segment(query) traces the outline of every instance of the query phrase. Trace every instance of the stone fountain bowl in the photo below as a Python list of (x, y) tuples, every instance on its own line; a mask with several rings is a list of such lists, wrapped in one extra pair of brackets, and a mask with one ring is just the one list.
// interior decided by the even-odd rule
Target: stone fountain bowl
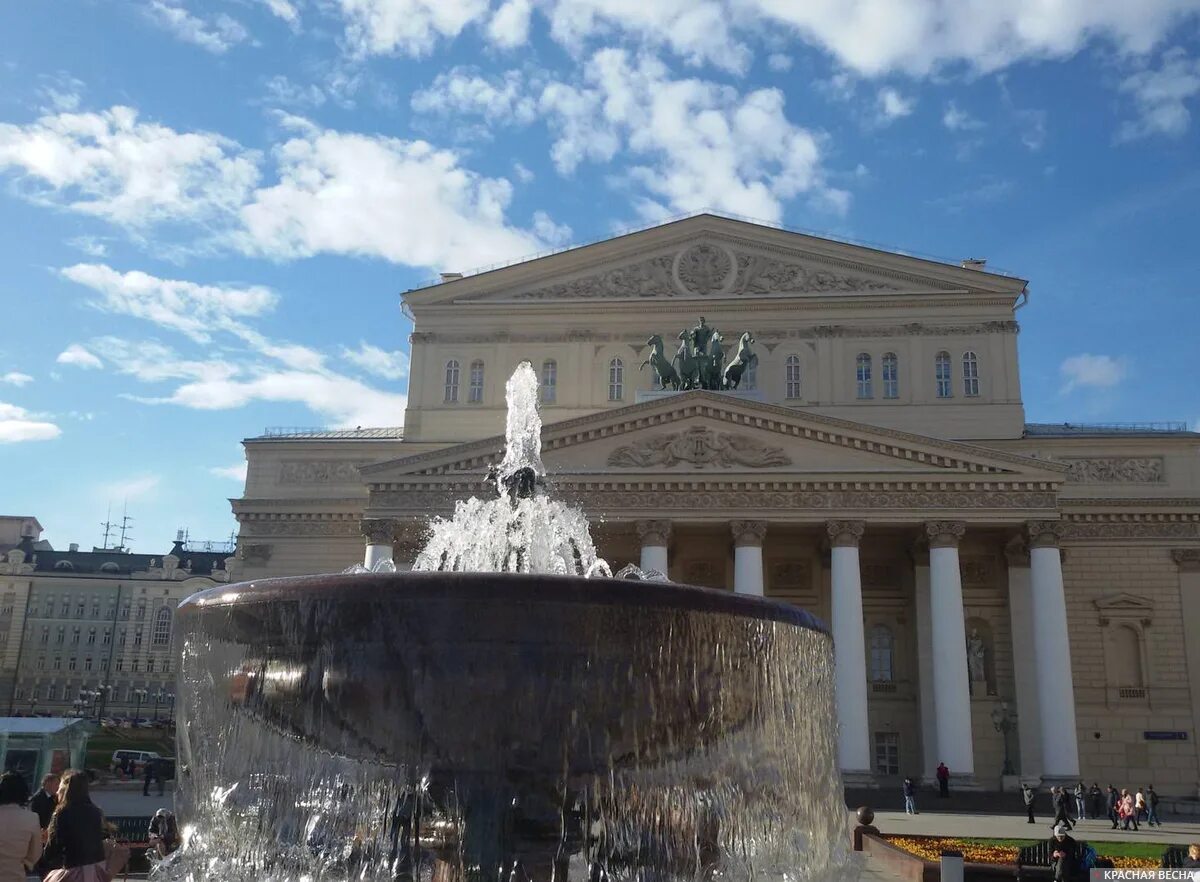
[(817, 641), (819, 653), (829, 654), (828, 630), (810, 614), (789, 604), (715, 590), (662, 583), (540, 575), (437, 573), (278, 578), (217, 587), (192, 596), (180, 608), (176, 633), (182, 653), (181, 685), (193, 719), (228, 722), (241, 718), (346, 758), (461, 774), (552, 775), (560, 781), (682, 761), (757, 724), (761, 696), (779, 689), (772, 658), (780, 641)]

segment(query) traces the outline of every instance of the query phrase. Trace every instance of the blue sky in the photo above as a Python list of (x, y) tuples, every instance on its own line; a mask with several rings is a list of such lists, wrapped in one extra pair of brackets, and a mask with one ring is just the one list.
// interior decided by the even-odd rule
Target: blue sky
[(1031, 280), (1031, 303), (1021, 313), (1024, 400), (1030, 421), (1200, 420), (1197, 385), (1200, 163), (1200, 0), (1013, 0), (1003, 3), (889, 0), (50, 0), (0, 5), (0, 427), (4, 513), (37, 515), (54, 545), (98, 543), (108, 504), (132, 514), (135, 550), (164, 551), (179, 526), (196, 538), (225, 539), (234, 527), (226, 498), (240, 494), (241, 440), (270, 426), (400, 425), (404, 412), (409, 328), (396, 295), (442, 270), (464, 271), (705, 208), (950, 260), (976, 256)]

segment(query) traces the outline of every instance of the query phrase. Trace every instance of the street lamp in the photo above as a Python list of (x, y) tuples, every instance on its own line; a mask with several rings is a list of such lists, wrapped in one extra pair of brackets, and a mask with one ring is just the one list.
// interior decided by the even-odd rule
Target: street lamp
[(996, 731), (1002, 735), (1004, 751), (1004, 757), (1002, 775), (1009, 776), (1014, 774), (1009, 753), (1009, 733), (1014, 727), (1015, 718), (1010, 711), (1007, 702), (1003, 701), (991, 711), (991, 720)]
[(112, 685), (101, 683), (97, 688), (98, 700), (96, 706), (96, 715), (97, 721), (101, 720), (105, 711), (110, 693), (113, 688)]
[(74, 714), (77, 718), (82, 716), (82, 709), (86, 703), (82, 698), (77, 698), (72, 703), (74, 710)]
[(133, 691), (136, 700), (134, 722), (135, 728), (140, 718), (140, 706), (147, 696), (147, 690), (143, 688), (140, 688)]

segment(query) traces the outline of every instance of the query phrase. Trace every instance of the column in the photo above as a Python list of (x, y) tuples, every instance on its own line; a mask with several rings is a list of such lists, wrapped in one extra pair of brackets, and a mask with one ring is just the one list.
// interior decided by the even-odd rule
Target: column
[(927, 542), (922, 538), (913, 550), (917, 639), (919, 704), (920, 711), (923, 767), (923, 777), (926, 782), (932, 784), (936, 782), (936, 769), (939, 761), (937, 745), (935, 696), (933, 677), (929, 550)]
[(767, 527), (766, 521), (750, 521), (734, 520), (730, 525), (735, 547), (734, 570), (734, 589), (736, 593), (763, 597), (764, 589), (762, 547)]
[(930, 547), (930, 581), (932, 680), (935, 696), (935, 724), (938, 761), (946, 764), (952, 776), (969, 780), (974, 776), (972, 729), (964, 615), (958, 545), (966, 527), (962, 522), (938, 521), (925, 524)]
[(394, 523), (392, 519), (384, 518), (363, 518), (361, 525), (362, 532), (366, 540), (366, 549), (364, 561), (364, 566), (371, 571), (381, 562), (393, 559)]
[(1079, 780), (1078, 741), (1069, 636), (1059, 543), (1061, 525), (1054, 521), (1037, 521), (1028, 523), (1032, 606), (1032, 631), (1040, 721), (1043, 781), (1061, 783)]
[[(1179, 569), (1182, 629), (1190, 692), (1194, 733), (1200, 734), (1200, 548), (1178, 548), (1171, 550), (1172, 557)], [(1200, 738), (1195, 738), (1193, 750), (1200, 751)]]
[(665, 576), (669, 576), (669, 563), (668, 548), (671, 535), (671, 520), (638, 520), (635, 526), (641, 545), (640, 568), (643, 572), (656, 571)]
[(860, 521), (833, 521), (826, 524), (831, 546), (831, 622), (834, 644), (835, 672), (835, 695), (838, 724), (838, 748), (839, 764), (844, 774), (870, 776), (872, 772), (868, 717), (866, 660), (859, 552), (859, 544), (866, 525)]
[(1022, 778), (1041, 777), (1041, 736), (1037, 689), (1038, 672), (1034, 655), (1030, 650), (1033, 631), (1032, 599), (1029, 548), (1023, 536), (1016, 536), (1007, 544), (1005, 549), (1008, 565), (1008, 597), (1013, 647), (1013, 658), (1019, 756), (1018, 772)]

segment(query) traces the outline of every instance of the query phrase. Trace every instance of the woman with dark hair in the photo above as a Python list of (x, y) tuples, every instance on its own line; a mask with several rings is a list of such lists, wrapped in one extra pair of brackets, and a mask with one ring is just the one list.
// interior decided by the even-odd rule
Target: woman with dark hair
[(25, 882), (28, 870), (36, 864), (42, 852), (41, 839), (41, 828), (36, 815), (23, 807), (30, 795), (28, 786), (21, 776), (11, 771), (0, 775), (0, 882)]
[(49, 826), (45, 854), (45, 866), (55, 869), (47, 877), (46, 882), (108, 882), (111, 878), (106, 866), (105, 835), (104, 819), (101, 810), (91, 801), (86, 773), (71, 769), (62, 776), (57, 804)]

